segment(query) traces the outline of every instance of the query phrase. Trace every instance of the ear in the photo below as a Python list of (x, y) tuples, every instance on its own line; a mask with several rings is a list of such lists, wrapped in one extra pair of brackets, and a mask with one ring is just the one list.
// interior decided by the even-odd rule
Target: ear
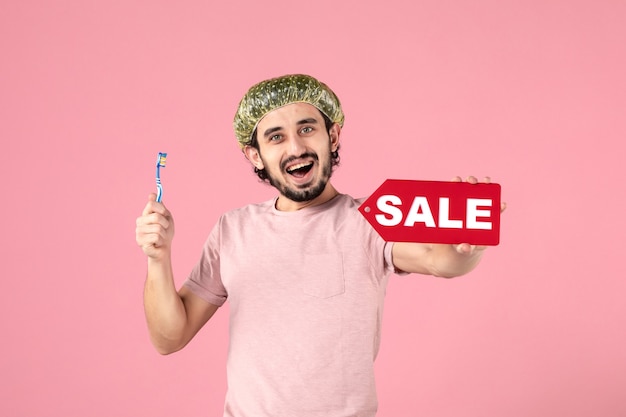
[(260, 170), (264, 169), (264, 165), (260, 156), (259, 150), (254, 147), (249, 145), (246, 145), (243, 150), (244, 154), (249, 161), (258, 169)]
[(338, 123), (334, 123), (330, 130), (329, 129), (329, 133), (331, 144), (331, 151), (334, 152), (338, 149), (339, 145), (341, 130), (341, 128)]

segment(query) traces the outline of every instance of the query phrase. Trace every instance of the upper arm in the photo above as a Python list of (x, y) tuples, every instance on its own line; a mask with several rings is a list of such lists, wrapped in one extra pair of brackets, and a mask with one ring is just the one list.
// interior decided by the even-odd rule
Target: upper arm
[(187, 286), (183, 285), (179, 291), (179, 295), (185, 308), (186, 318), (186, 322), (184, 336), (184, 342), (183, 346), (187, 344), (218, 310), (219, 306), (209, 303), (201, 298), (188, 288)]
[(432, 257), (433, 244), (429, 244), (406, 242), (395, 242), (392, 248), (392, 256), (394, 267), (398, 270), (410, 273), (416, 273), (430, 275), (434, 275)]

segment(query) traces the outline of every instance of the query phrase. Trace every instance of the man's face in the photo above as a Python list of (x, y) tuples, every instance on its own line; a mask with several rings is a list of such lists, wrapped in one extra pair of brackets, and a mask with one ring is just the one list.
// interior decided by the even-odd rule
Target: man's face
[(337, 149), (339, 137), (339, 125), (334, 125), (330, 132), (326, 130), (324, 120), (319, 110), (308, 103), (293, 103), (270, 112), (258, 123), (257, 130), (258, 151), (250, 146), (246, 150), (246, 155), (257, 168), (266, 170), (270, 183), (285, 197), (295, 202), (305, 202), (313, 200), (323, 193), (331, 176), (331, 152)]

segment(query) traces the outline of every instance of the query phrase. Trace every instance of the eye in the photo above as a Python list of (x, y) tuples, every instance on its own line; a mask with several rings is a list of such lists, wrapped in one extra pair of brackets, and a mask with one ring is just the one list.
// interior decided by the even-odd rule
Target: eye
[(307, 134), (305, 133), (310, 133), (314, 130), (313, 127), (307, 126), (308, 127), (304, 127), (301, 129), (301, 133)]
[(270, 137), (269, 136), (269, 141), (271, 142), (275, 142), (280, 140), (282, 137), (282, 135), (278, 134), (277, 134)]

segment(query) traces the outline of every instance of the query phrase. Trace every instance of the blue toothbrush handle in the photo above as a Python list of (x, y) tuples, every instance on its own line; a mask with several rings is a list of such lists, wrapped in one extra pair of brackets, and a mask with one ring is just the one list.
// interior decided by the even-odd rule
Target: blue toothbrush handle
[(160, 203), (162, 199), (163, 189), (161, 184), (160, 173), (160, 167), (164, 167), (166, 162), (167, 153), (159, 152), (157, 157), (156, 166), (156, 179), (157, 193), (157, 197), (156, 201)]
[(157, 165), (156, 172), (156, 180), (157, 192), (157, 196), (156, 201), (160, 203), (162, 201), (163, 189), (161, 183), (160, 174), (160, 170), (158, 166)]
[(162, 197), (163, 191), (162, 186), (160, 182), (158, 182), (157, 185), (157, 196), (156, 201), (160, 203), (162, 199)]

